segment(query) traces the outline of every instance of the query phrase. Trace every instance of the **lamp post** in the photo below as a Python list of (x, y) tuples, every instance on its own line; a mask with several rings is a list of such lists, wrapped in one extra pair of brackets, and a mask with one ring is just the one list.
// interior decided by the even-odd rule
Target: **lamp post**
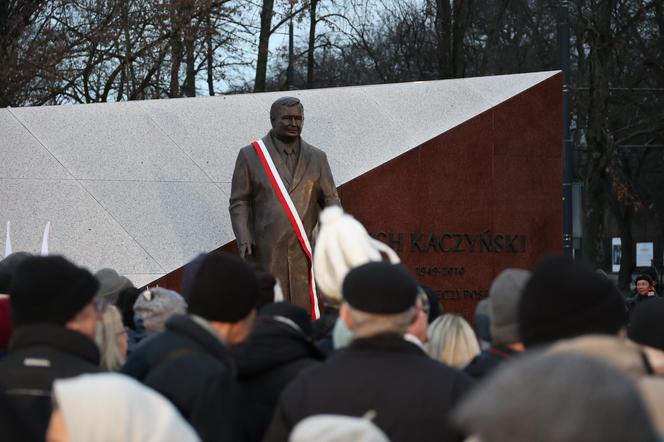
[(294, 90), (294, 41), (293, 18), (293, 13), (294, 7), (298, 0), (289, 0), (290, 6), (289, 33), (289, 48), (288, 57), (287, 80), (287, 86), (288, 90)]
[(563, 129), (563, 187), (562, 191), (563, 205), (563, 251), (565, 256), (574, 257), (573, 240), (572, 215), (572, 146), (569, 117), (570, 110), (569, 99), (570, 86), (569, 47), (570, 32), (569, 23), (569, 0), (561, 0), (558, 11), (560, 68), (563, 72), (563, 113), (562, 117)]

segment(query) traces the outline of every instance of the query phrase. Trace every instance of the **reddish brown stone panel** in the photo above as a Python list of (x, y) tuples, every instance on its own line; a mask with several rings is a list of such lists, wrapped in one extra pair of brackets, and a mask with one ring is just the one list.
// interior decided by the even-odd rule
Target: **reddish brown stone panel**
[(363, 222), (369, 231), (398, 250), (403, 262), (417, 275), (419, 280), (439, 293), (445, 311), (459, 313), (471, 320), (477, 302), (487, 294), (492, 279), (502, 270), (509, 267), (529, 268), (545, 254), (561, 252), (561, 79), (558, 75), (491, 109), (381, 166), (341, 186), (342, 202), (346, 210)]

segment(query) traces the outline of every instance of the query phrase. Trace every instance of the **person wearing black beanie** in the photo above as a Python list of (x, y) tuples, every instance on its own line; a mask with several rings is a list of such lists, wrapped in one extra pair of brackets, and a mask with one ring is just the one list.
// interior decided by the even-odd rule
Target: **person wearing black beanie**
[(589, 265), (560, 256), (553, 256), (542, 259), (532, 271), (532, 275), (524, 287), (518, 310), (519, 333), (525, 346), (530, 347), (549, 344), (559, 340), (589, 334), (603, 334), (614, 335), (626, 324), (626, 314), (623, 298), (613, 283), (604, 276), (596, 273)]
[[(23, 325), (39, 323), (50, 323), (64, 326), (70, 321), (91, 302), (99, 286), (98, 282), (89, 271), (77, 267), (62, 257), (51, 256), (49, 257), (34, 257), (28, 258), (20, 264), (12, 280), (9, 290), (11, 298), (12, 319), (14, 324), (17, 328)], [(93, 315), (88, 315), (95, 319), (77, 327), (86, 335), (93, 337), (97, 318)]]
[(371, 262), (355, 267), (348, 271), (341, 285), (343, 299), (339, 315), (354, 336), (349, 346), (332, 354), (325, 363), (311, 367), (297, 376), (285, 389), (281, 395), (270, 426), (263, 441), (268, 442), (285, 441), (297, 423), (315, 414), (335, 414), (359, 416), (372, 409), (376, 416), (373, 421), (393, 442), (408, 441), (450, 441), (463, 439), (448, 423), (447, 416), (457, 401), (472, 385), (472, 380), (463, 373), (430, 358), (418, 343), (404, 337), (410, 325), (423, 317), (416, 317), (419, 287), (411, 272), (403, 265), (384, 262)]
[(628, 337), (634, 342), (664, 351), (664, 299), (660, 298), (656, 298), (649, 302), (638, 305), (632, 314), (628, 330)]
[(36, 434), (44, 435), (49, 421), (51, 408), (51, 390), (54, 380), (99, 371), (99, 352), (93, 340), (98, 314), (93, 298), (98, 288), (98, 282), (88, 270), (78, 267), (59, 255), (42, 257), (27, 257), (15, 268), (9, 289), (11, 313), (15, 328), (7, 355), (0, 362), (0, 394), (9, 393), (7, 397), (19, 418), (30, 423)]
[(261, 441), (270, 422), (280, 394), (287, 385), (307, 369), (320, 364), (325, 355), (315, 346), (311, 338), (312, 332), (311, 320), (307, 311), (296, 305), (286, 302), (279, 302), (265, 305), (259, 309), (256, 325), (248, 339), (232, 349), (238, 370), (238, 378), (243, 391), (247, 434), (246, 442)]
[(627, 334), (630, 340), (640, 345), (647, 357), (653, 371), (659, 376), (664, 376), (664, 299), (658, 297), (646, 303), (639, 304), (632, 313), (628, 327)]
[(243, 430), (239, 393), (240, 388), (236, 378), (236, 369), (229, 348), (243, 342), (252, 330), (256, 316), (256, 307), (260, 294), (259, 280), (253, 268), (238, 257), (225, 253), (214, 252), (196, 259), (195, 265), (189, 266), (190, 278), (185, 286), (188, 299), (188, 315), (173, 315), (166, 323), (164, 332), (142, 343), (129, 357), (122, 371), (156, 390), (171, 400), (187, 419), (204, 441), (230, 441), (243, 440)]

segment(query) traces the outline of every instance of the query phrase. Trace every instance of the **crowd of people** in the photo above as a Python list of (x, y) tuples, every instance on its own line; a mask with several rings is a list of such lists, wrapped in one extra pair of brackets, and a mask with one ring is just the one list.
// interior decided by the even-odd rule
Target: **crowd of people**
[(14, 253), (0, 262), (0, 319), (0, 440), (5, 441), (93, 442), (112, 441), (227, 441), (231, 442), (434, 441), (659, 441), (664, 433), (664, 300), (655, 295), (654, 281), (646, 275), (637, 279), (637, 299), (628, 302), (608, 278), (585, 264), (557, 256), (545, 257), (531, 269), (504, 269), (491, 284), (488, 298), (478, 305), (473, 328), (463, 317), (444, 312), (432, 291), (421, 285), (388, 246), (370, 237), (362, 225), (337, 206), (323, 210), (313, 260), (317, 284), (325, 307), (321, 317), (313, 322), (304, 309), (275, 299), (275, 279), (239, 258), (219, 251), (199, 256), (186, 266), (183, 287), (179, 292), (156, 287), (142, 290), (110, 268), (93, 274), (62, 257)]

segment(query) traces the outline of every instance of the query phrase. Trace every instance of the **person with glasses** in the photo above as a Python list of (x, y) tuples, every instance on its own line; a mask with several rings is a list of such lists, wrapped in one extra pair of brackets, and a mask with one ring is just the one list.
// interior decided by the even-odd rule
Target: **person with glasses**
[(430, 309), (429, 299), (424, 291), (421, 288), (417, 296), (415, 306), (415, 315), (404, 336), (405, 339), (417, 345), (426, 352), (424, 345), (428, 340), (427, 329), (428, 331), (428, 320)]

